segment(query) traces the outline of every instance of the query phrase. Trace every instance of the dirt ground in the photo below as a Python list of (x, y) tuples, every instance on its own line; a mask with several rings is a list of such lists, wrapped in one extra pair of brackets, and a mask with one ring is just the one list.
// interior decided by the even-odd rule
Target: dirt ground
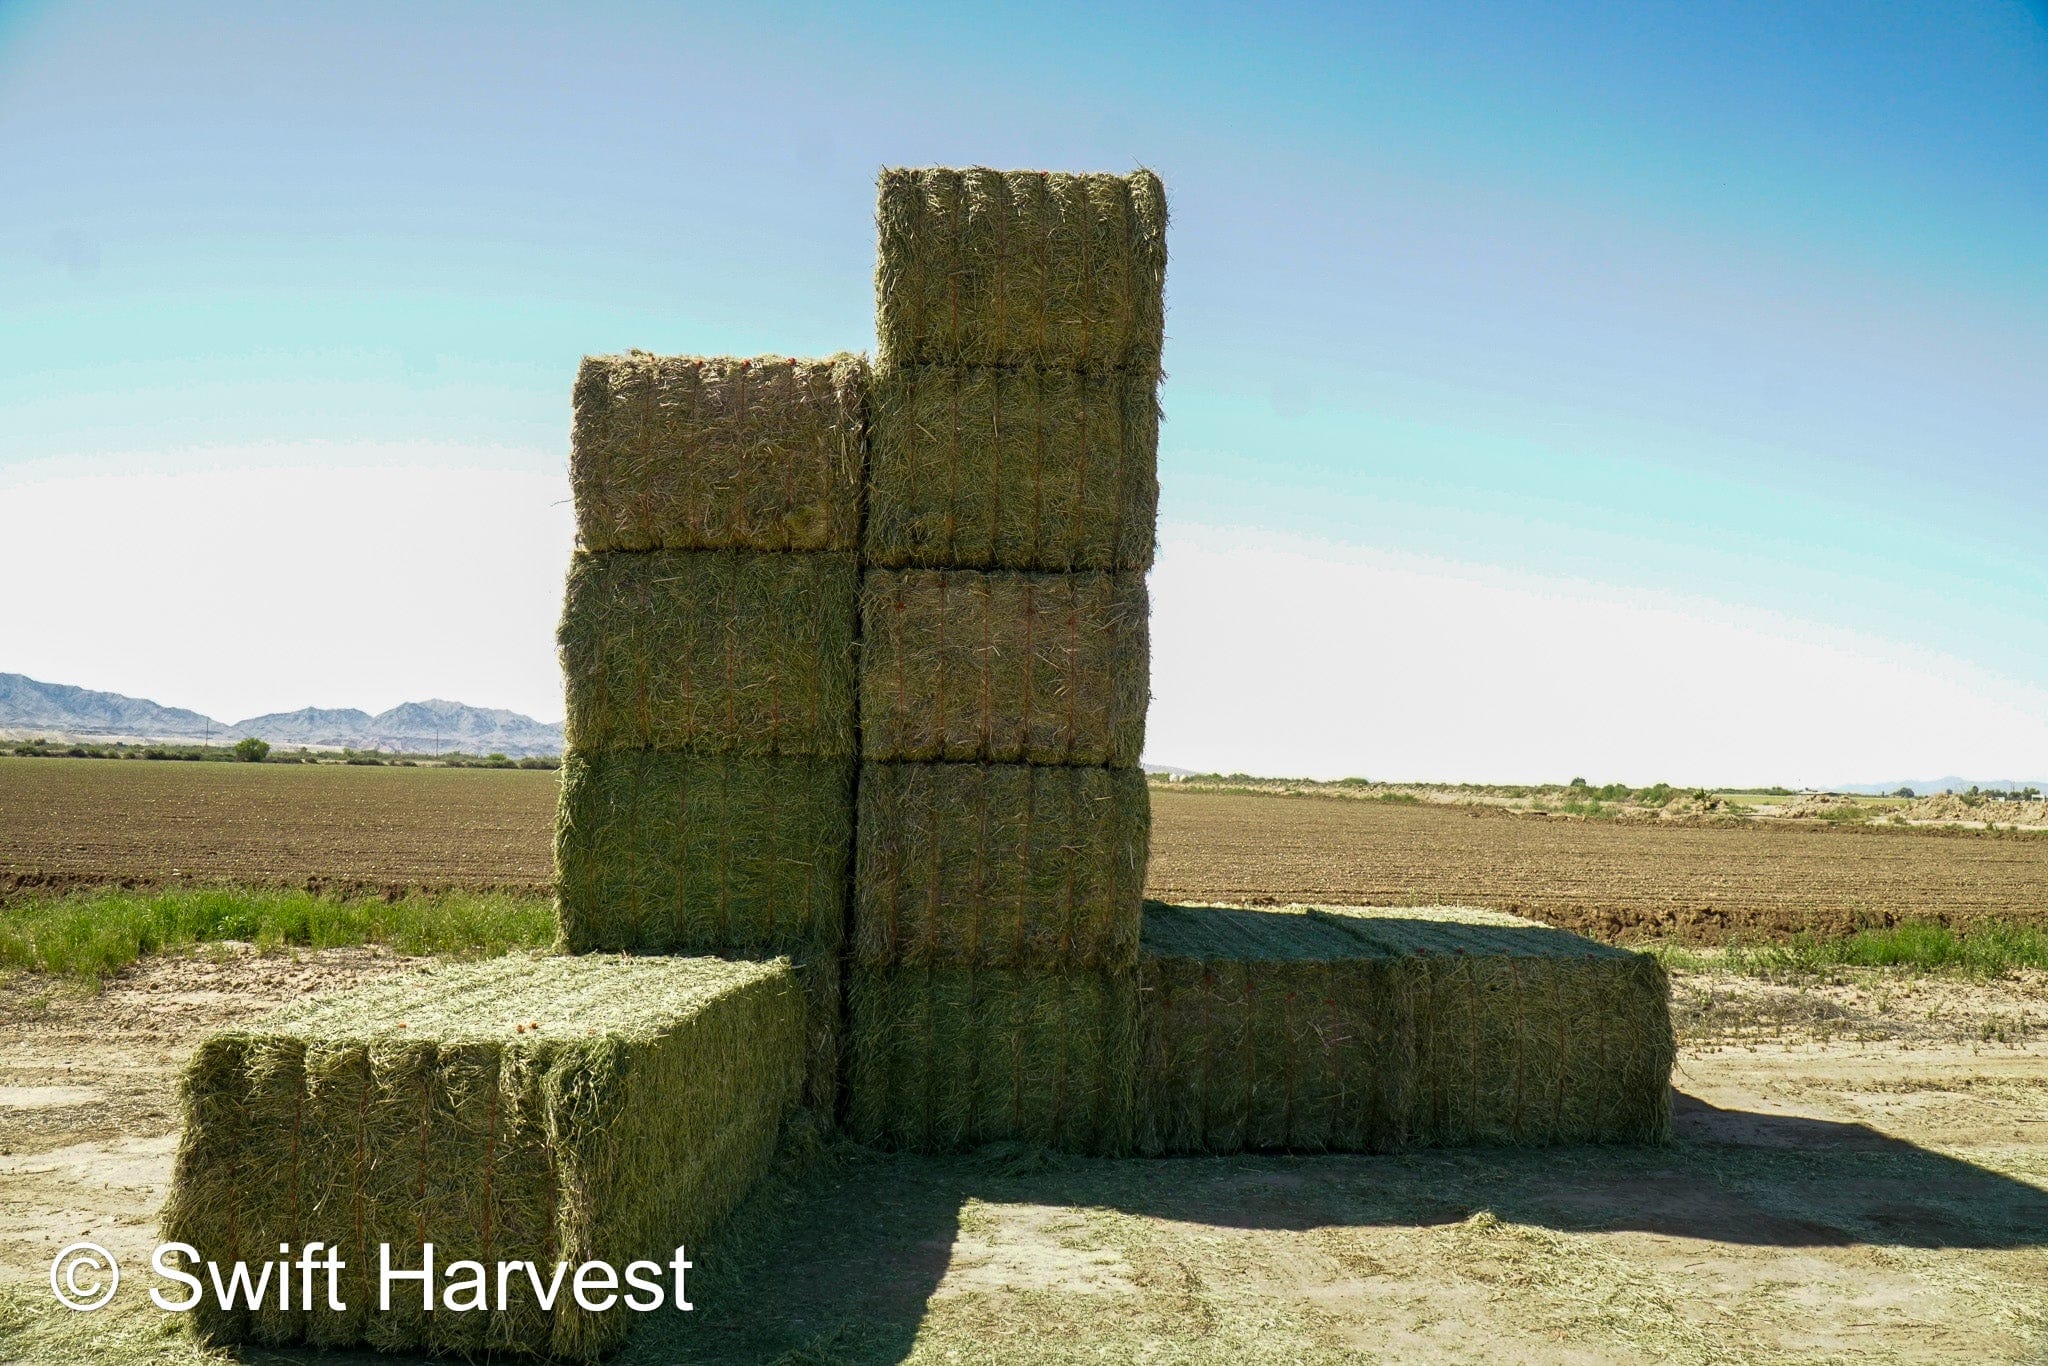
[[(1257, 903), (1462, 904), (1512, 911), (1611, 940), (1669, 935), (1702, 942), (1917, 920), (1963, 925), (1987, 917), (2034, 923), (2048, 915), (2048, 837), (1922, 828), (1839, 827), (1787, 820), (1720, 825), (1642, 824), (1514, 814), (1495, 807), (1430, 805), (1154, 788), (1149, 893), (1158, 899)], [(374, 890), (454, 887), (545, 894), (552, 884), (553, 772), (0, 758), (0, 896), (30, 888), (197, 880)]]
[[(1398, 1155), (1083, 1162), (1016, 1152), (934, 1162), (837, 1147), (786, 1192), (786, 1214), (751, 1254), (697, 1272), (696, 1313), (647, 1325), (624, 1361), (1071, 1362), (2048, 1360), (2048, 979), (1976, 983), (1866, 971), (1801, 985), (1681, 973), (1673, 993), (1682, 1035), (1678, 1142), (1667, 1149), (1431, 1152)], [(95, 995), (20, 974), (0, 984), (0, 1361), (193, 1360), (196, 1354), (147, 1307), (139, 1269), (106, 1312), (78, 1316), (51, 1309), (43, 1277), (58, 1245), (88, 1237), (144, 1269), (176, 1141), (175, 1070), (202, 1034), (300, 994), (408, 966), (376, 949), (267, 956), (232, 947), (142, 962)]]

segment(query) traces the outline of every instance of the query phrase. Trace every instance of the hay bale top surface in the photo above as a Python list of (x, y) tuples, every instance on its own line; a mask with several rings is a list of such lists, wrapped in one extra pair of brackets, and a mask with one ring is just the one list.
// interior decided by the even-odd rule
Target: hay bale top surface
[(598, 1037), (641, 1037), (661, 1033), (730, 992), (789, 974), (788, 961), (738, 962), (715, 958), (639, 958), (608, 955), (550, 956), (515, 954), (483, 962), (440, 966), (306, 999), (250, 1023), (241, 1033), (338, 1043), (396, 1040), (440, 1043), (485, 1042), (564, 1043)]
[(1351, 959), (1465, 955), (1522, 958), (1630, 958), (1630, 952), (1509, 913), (1462, 907), (1331, 907), (1298, 905), (1274, 908), (1146, 903), (1141, 934), (1141, 952), (1154, 957), (1243, 962), (1324, 962)]

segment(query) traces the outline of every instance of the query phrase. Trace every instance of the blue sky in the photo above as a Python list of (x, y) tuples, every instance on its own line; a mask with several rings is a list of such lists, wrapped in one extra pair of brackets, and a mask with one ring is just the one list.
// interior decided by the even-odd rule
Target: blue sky
[[(875, 19), (838, 7), (0, 4), (0, 498), (40, 507), (90, 491), (231, 506), (237, 470), (303, 471), (291, 515), (314, 528), (341, 515), (317, 482), (335, 467), (384, 471), (354, 519), (427, 495), (406, 471), (428, 466), (481, 480), (448, 519), (529, 503), (561, 479), (573, 364), (584, 351), (815, 352), (872, 346), (873, 174), (884, 163), (1155, 167), (1171, 194), (1170, 279), (1154, 760), (1367, 772), (1386, 757), (1367, 735), (1268, 743), (1219, 725), (1250, 701), (1191, 681), (1204, 653), (1233, 648), (1227, 619), (1177, 640), (1173, 546), (1284, 542), (1333, 565), (1369, 555), (1393, 584), (1492, 582), (1554, 604), (1644, 604), (1851, 660), (1838, 666), (1751, 657), (1523, 652), (1500, 669), (1656, 690), (1682, 668), (1722, 668), (1730, 689), (1904, 687), (1886, 671), (1910, 669), (1926, 705), (2030, 715), (2048, 669), (2048, 20), (2029, 4), (1363, 5), (1267, 13), (1251, 7), (894, 7)], [(516, 678), (487, 702), (554, 714), (545, 612), (498, 617), (502, 667), (471, 677), (416, 642), (366, 663), (304, 656), (284, 667), (194, 642), (116, 656), (62, 621), (119, 615), (120, 576), (177, 579), (179, 557), (232, 554), (232, 535), (156, 548), (145, 520), (14, 631), (0, 666), (222, 710), (381, 702)], [(1909, 707), (1867, 737), (1778, 761), (1836, 781), (1997, 759), (2048, 772), (2048, 728), (1912, 735)], [(1684, 752), (1686, 716), (1622, 743), (1589, 704), (1578, 752), (1651, 778)], [(461, 567), (506, 551), (451, 529), (463, 556), (409, 569), (441, 614), (500, 610)], [(1444, 717), (1419, 717), (1442, 742), (1401, 761), (1500, 778)], [(1798, 732), (1703, 693), (1760, 766)], [(1332, 636), (1392, 629), (1356, 601), (1329, 601)], [(263, 567), (271, 586), (348, 572), (334, 557)], [(1385, 659), (1428, 659), (1436, 643), (1414, 635), (1383, 641)], [(1483, 613), (1440, 625), (1467, 640), (1498, 625)], [(1303, 640), (1302, 667), (1358, 668)]]

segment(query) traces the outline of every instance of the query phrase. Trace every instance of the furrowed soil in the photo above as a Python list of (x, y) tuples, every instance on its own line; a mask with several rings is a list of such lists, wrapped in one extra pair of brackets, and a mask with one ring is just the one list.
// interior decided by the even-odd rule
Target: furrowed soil
[[(1614, 940), (1672, 936), (1705, 943), (1925, 920), (1962, 927), (1981, 919), (2048, 924), (2048, 838), (2039, 834), (1786, 820), (1700, 824), (1597, 821), (1509, 812), (1498, 807), (1419, 804), (1154, 788), (1150, 893), (1157, 899), (1254, 903), (1463, 904), (1513, 911)], [(546, 893), (550, 883), (556, 774), (541, 771), (0, 758), (0, 892), (84, 885), (215, 881), (368, 891), (455, 888)]]
[[(936, 1162), (837, 1146), (775, 1199), (748, 1254), (701, 1253), (690, 1282), (694, 1313), (651, 1315), (616, 1361), (628, 1363), (1509, 1362), (2041, 1361), (2048, 1358), (2048, 1028), (2040, 973), (1978, 982), (1859, 970), (1791, 983), (1679, 972), (1673, 993), (1681, 1035), (1677, 1141), (1667, 1148), (1418, 1152), (1405, 1155), (1094, 1161), (1007, 1150)], [(178, 1135), (175, 1074), (204, 1034), (304, 993), (403, 968), (391, 954), (359, 949), (265, 956), (228, 946), (138, 962), (98, 992), (17, 974), (0, 987), (0, 1362), (208, 1361), (147, 1301), (148, 1257)], [(56, 1248), (81, 1238), (108, 1246), (128, 1269), (113, 1306), (92, 1315), (56, 1309), (44, 1278)], [(243, 1361), (397, 1360), (249, 1351)]]

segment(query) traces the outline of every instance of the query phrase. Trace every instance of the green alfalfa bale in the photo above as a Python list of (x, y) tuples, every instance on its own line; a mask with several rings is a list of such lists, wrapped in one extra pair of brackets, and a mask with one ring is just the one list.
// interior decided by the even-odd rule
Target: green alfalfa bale
[(1384, 1150), (1400, 1146), (1404, 1132), (1408, 1047), (1398, 983), (1385, 960), (1365, 954), (1351, 936), (1294, 911), (1171, 906), (1147, 904), (1139, 972), (1141, 1045), (1139, 1147), (1146, 1152), (1230, 1152), (1242, 1150)]
[(939, 969), (855, 969), (849, 985), (848, 1127), (859, 1141), (913, 1151), (951, 1152), (998, 1142), (1023, 1142), (1083, 1153), (1118, 1155), (1131, 1151), (1136, 1057), (1136, 986), (1129, 972), (1059, 972)]
[(960, 761), (1136, 767), (1142, 750), (1149, 695), (1149, 605), (1141, 573), (1028, 573), (963, 570), (872, 569), (862, 577), (861, 748), (867, 761)]
[(1149, 838), (1149, 792), (1139, 770), (1030, 765), (870, 763), (861, 766), (853, 927), (855, 960), (863, 966), (996, 967), (1127, 969), (1135, 966)]
[(1395, 965), (1411, 998), (1415, 1057), (1409, 1139), (1422, 1146), (1667, 1141), (1671, 1131), (1669, 1078), (1675, 1055), (1667, 978), (1656, 960), (1515, 916), (1465, 908), (1313, 909), (1309, 914), (1352, 935), (1364, 949)]
[(712, 757), (644, 751), (565, 756), (556, 826), (558, 942), (569, 952), (704, 953), (791, 952), (807, 958), (842, 943), (853, 853), (853, 764), (837, 759)]
[(880, 175), (878, 213), (877, 326), (882, 367), (945, 361), (984, 365), (1048, 364), (1074, 368), (1158, 370), (1163, 334), (1167, 209), (1162, 183), (1150, 170), (1118, 175), (935, 168), (893, 168)]
[(846, 353), (823, 359), (658, 356), (637, 352), (584, 358), (576, 383), (571, 475), (580, 544), (590, 551), (696, 550), (851, 551), (856, 548), (865, 427), (866, 361)]
[(1011, 369), (929, 364), (886, 372), (876, 378), (863, 558), (869, 565), (1034, 570), (1144, 570), (1153, 562), (1158, 497), (1157, 460), (1159, 414), (1153, 378), (1124, 372), (1090, 373), (1034, 366)]
[(567, 710), (565, 736), (568, 747), (588, 753), (649, 748), (705, 754), (847, 756), (854, 752), (857, 573), (851, 555), (654, 552), (646, 554), (579, 554), (572, 560), (559, 636)]
[[(272, 1228), (300, 1191), (300, 1242), (321, 1241), (344, 1250), (347, 1314), (330, 1314), (321, 1298), (297, 1315), (300, 1332), (313, 1343), (449, 1352), (502, 1349), (589, 1359), (618, 1344), (630, 1313), (589, 1314), (565, 1299), (544, 1312), (516, 1277), (510, 1313), (422, 1312), (415, 1287), (401, 1287), (388, 1314), (373, 1308), (378, 1243), (390, 1244), (394, 1265), (417, 1267), (430, 1241), (440, 1270), (458, 1259), (539, 1261), (545, 1279), (554, 1262), (665, 1260), (673, 1247), (708, 1235), (768, 1161), (782, 1117), (797, 1098), (803, 1064), (803, 1005), (788, 966), (704, 959), (514, 958), (385, 980), (287, 1009), (200, 1050), (183, 1083), (187, 1125), (164, 1218), (164, 1239), (190, 1242), (215, 1261), (278, 1255), (246, 1246), (245, 1231)], [(291, 1334), (241, 1314), (205, 1316), (197, 1325), (206, 1341), (289, 1340)], [(271, 1079), (301, 1075), (298, 1091)]]

